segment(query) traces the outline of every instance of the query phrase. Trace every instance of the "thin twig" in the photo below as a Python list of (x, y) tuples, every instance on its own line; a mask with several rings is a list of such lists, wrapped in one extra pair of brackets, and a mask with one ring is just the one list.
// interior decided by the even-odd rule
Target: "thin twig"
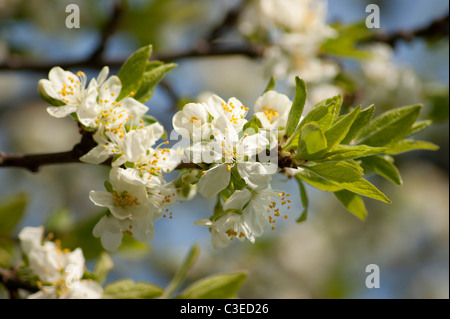
[[(172, 53), (160, 54), (154, 55), (151, 59), (167, 62), (184, 59), (209, 57), (226, 56), (240, 55), (252, 58), (262, 57), (263, 49), (252, 46), (222, 46), (200, 45), (193, 49)], [(11, 57), (4, 62), (0, 64), (0, 70), (11, 70), (15, 71), (22, 70), (28, 70), (40, 72), (48, 72), (53, 66), (59, 66), (64, 69), (71, 69), (84, 67), (89, 68), (100, 68), (106, 65), (113, 67), (119, 67), (123, 64), (124, 60), (120, 59), (112, 60), (94, 61), (90, 58), (77, 61), (54, 61), (50, 63), (46, 63), (35, 61), (31, 61), (16, 57)]]
[(113, 8), (113, 12), (110, 18), (103, 28), (101, 32), (101, 37), (97, 47), (88, 59), (89, 60), (95, 63), (99, 63), (101, 64), (103, 52), (104, 52), (108, 39), (113, 35), (118, 28), (120, 20), (123, 15), (124, 7), (122, 0), (115, 0)]
[(36, 292), (40, 289), (39, 288), (27, 282), (22, 281), (17, 274), (17, 269), (6, 269), (0, 267), (0, 283), (4, 285), (8, 292), (10, 299), (14, 299), (18, 298), (18, 289), (22, 289), (26, 290), (31, 293)]
[(209, 33), (206, 37), (206, 42), (210, 43), (219, 38), (222, 34), (231, 29), (235, 26), (241, 14), (244, 10), (246, 5), (248, 4), (249, 0), (242, 0), (239, 4), (230, 9), (224, 17), (222, 21), (215, 26)]
[(433, 21), (428, 25), (424, 27), (413, 30), (402, 30), (391, 33), (379, 33), (368, 39), (364, 42), (381, 42), (386, 43), (393, 47), (394, 47), (399, 40), (410, 42), (418, 38), (422, 38), (432, 40), (439, 39), (444, 37), (448, 37), (449, 33), (449, 15), (448, 13), (443, 17), (439, 18)]

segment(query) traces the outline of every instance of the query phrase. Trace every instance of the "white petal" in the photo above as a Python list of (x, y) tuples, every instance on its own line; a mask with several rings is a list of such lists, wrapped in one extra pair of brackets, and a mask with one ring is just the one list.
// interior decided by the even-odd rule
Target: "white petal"
[(113, 101), (117, 100), (116, 99), (119, 95), (122, 88), (121, 82), (119, 78), (116, 76), (112, 76), (102, 84), (99, 91), (99, 99), (104, 100)]
[(54, 67), (50, 70), (49, 75), (49, 79), (56, 88), (62, 88), (63, 84), (70, 85), (71, 85), (69, 78), (70, 77), (73, 79), (77, 79), (78, 77), (70, 71), (66, 71), (59, 67)]
[(265, 167), (271, 164), (266, 164), (264, 165), (258, 162), (243, 162), (237, 164), (237, 168), (240, 176), (244, 179), (248, 186), (255, 190), (262, 190), (267, 188), (270, 184), (271, 179), (273, 174), (268, 173), (268, 167)]
[(140, 242), (145, 243), (147, 243), (152, 240), (155, 234), (155, 230), (151, 216), (151, 214), (147, 214), (147, 216), (143, 218), (136, 220), (131, 220), (129, 224), (133, 226), (132, 229), (133, 237)]
[(212, 197), (218, 194), (222, 190), (227, 187), (230, 181), (230, 173), (227, 168), (227, 164), (221, 164), (208, 170), (200, 179), (197, 185), (199, 193), (208, 198)]
[(73, 284), (73, 288), (69, 289), (68, 294), (61, 296), (68, 299), (98, 299), (102, 298), (103, 294), (103, 288), (96, 282), (92, 280), (81, 280)]
[(47, 107), (47, 112), (52, 116), (58, 118), (62, 118), (67, 116), (71, 114), (72, 113), (77, 111), (77, 107), (76, 106), (68, 105), (62, 105), (64, 106), (59, 106), (55, 107), (53, 106)]
[(132, 115), (137, 118), (140, 118), (147, 113), (148, 109), (148, 107), (134, 99), (130, 97), (127, 97), (120, 101), (121, 105), (127, 109), (130, 113)]
[(26, 227), (22, 229), (18, 236), (20, 240), (22, 251), (26, 254), (27, 254), (33, 249), (37, 247), (41, 246), (41, 242), (43, 237), (44, 231), (44, 227), (42, 226), (38, 226), (40, 227)]
[(53, 85), (49, 80), (45, 79), (41, 79), (38, 84), (39, 90), (43, 94), (55, 99), (60, 100), (61, 98), (62, 97), (58, 94)]
[(45, 291), (43, 290), (41, 290), (33, 294), (27, 296), (27, 299), (57, 299), (57, 297), (56, 288), (52, 286), (50, 287), (45, 287)]
[(218, 96), (217, 95), (213, 95), (207, 100), (206, 107), (208, 112), (215, 118), (220, 117), (218, 116), (223, 115), (223, 110), (222, 103), (226, 104), (224, 100)]
[(92, 149), (87, 153), (81, 157), (80, 156), (80, 161), (87, 163), (94, 164), (100, 164), (107, 160), (112, 154), (108, 149), (105, 149), (103, 145), (98, 145)]
[(194, 225), (201, 226), (206, 226), (210, 227), (213, 224), (211, 220), (207, 219), (201, 219), (196, 221), (195, 220)]
[(255, 135), (250, 135), (241, 139), (240, 143), (238, 146), (237, 152), (238, 157), (247, 156), (251, 157), (257, 154), (266, 148), (269, 144), (269, 140), (262, 134), (253, 134)]
[(104, 66), (106, 67), (103, 67), (98, 76), (96, 82), (97, 80), (97, 83), (100, 87), (103, 84), (107, 77), (109, 73), (109, 69), (108, 66)]
[(223, 208), (225, 211), (229, 209), (243, 210), (242, 209), (246, 203), (247, 204), (250, 199), (252, 195), (250, 191), (248, 189), (244, 188), (245, 189), (235, 191), (228, 199), (225, 203), (224, 202)]
[(121, 245), (122, 241), (123, 233), (121, 232), (117, 233), (113, 233), (108, 231), (104, 231), (101, 236), (101, 242), (103, 247), (107, 250), (113, 252)]
[(104, 191), (90, 191), (89, 197), (92, 202), (97, 206), (106, 207), (110, 207), (114, 206), (113, 199), (113, 197), (111, 193)]

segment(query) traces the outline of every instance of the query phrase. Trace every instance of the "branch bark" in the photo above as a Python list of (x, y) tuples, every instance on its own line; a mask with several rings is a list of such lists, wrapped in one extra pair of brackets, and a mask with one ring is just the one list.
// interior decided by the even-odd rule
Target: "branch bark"
[(402, 30), (387, 34), (388, 33), (380, 33), (375, 35), (367, 40), (367, 42), (381, 42), (386, 43), (395, 48), (396, 43), (400, 40), (411, 42), (418, 38), (423, 38), (431, 40), (440, 39), (438, 38), (448, 37), (449, 33), (449, 14), (446, 15), (440, 18), (436, 19), (426, 26), (415, 30)]
[(10, 299), (14, 299), (18, 298), (18, 290), (23, 289), (28, 291), (32, 293), (36, 292), (40, 289), (38, 287), (30, 284), (30, 283), (22, 281), (17, 275), (17, 269), (6, 269), (0, 267), (0, 283), (4, 285), (8, 292)]

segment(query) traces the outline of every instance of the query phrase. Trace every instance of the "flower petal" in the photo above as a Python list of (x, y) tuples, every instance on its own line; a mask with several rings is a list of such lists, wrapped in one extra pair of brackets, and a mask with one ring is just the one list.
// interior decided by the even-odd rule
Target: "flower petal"
[(209, 170), (201, 177), (197, 185), (198, 189), (198, 192), (207, 198), (213, 197), (226, 187), (227, 187), (230, 181), (230, 173), (227, 168), (227, 164), (221, 164)]

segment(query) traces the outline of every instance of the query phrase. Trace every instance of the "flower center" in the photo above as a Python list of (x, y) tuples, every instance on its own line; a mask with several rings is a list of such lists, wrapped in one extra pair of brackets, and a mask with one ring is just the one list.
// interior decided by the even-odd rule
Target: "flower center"
[(113, 192), (112, 192), (114, 204), (115, 206), (119, 206), (123, 208), (135, 206), (133, 205), (139, 205), (139, 203), (138, 199), (130, 194), (126, 191), (119, 193), (115, 191)]
[(265, 115), (270, 122), (271, 122), (273, 117), (278, 117), (279, 114), (278, 111), (272, 109), (268, 107), (264, 107), (262, 108), (263, 110)]

